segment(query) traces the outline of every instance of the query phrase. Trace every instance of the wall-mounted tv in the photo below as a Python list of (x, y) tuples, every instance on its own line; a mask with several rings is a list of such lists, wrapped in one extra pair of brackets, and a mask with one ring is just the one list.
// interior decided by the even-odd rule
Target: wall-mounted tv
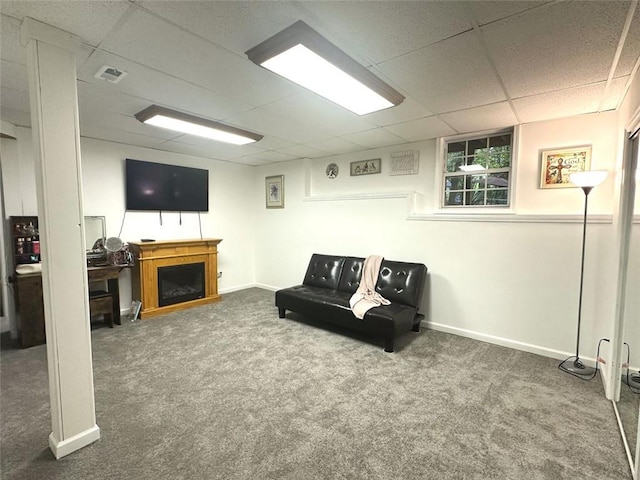
[(126, 159), (126, 210), (178, 211), (185, 212), (193, 211), (208, 212), (208, 170), (142, 161), (130, 159)]

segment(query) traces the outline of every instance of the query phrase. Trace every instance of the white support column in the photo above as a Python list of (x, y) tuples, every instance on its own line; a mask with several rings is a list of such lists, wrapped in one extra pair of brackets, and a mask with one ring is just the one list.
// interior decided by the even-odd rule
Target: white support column
[(75, 56), (80, 47), (79, 39), (66, 32), (28, 18), (21, 26), (21, 43), (26, 47), (34, 147), (41, 250), (43, 259), (42, 272), (52, 425), (49, 445), (56, 458), (61, 458), (99, 439), (100, 431), (96, 423), (93, 378), (83, 219), (81, 162), (77, 100)]

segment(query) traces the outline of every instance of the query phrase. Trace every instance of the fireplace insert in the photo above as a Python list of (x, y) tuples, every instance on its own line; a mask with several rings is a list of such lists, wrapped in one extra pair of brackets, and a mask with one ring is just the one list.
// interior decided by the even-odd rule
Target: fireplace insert
[(158, 303), (160, 307), (184, 302), (205, 297), (205, 287), (204, 262), (199, 263), (185, 264), (172, 266), (158, 267)]

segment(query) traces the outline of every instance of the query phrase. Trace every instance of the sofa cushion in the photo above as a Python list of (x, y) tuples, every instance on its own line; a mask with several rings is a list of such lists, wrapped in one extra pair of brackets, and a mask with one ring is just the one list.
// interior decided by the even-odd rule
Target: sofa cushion
[(391, 302), (395, 302), (419, 308), (427, 270), (426, 266), (418, 263), (400, 262), (383, 260), (376, 285), (376, 291), (385, 298)]
[(317, 254), (313, 254), (308, 266), (306, 274), (304, 278), (303, 284), (309, 286), (320, 287), (333, 290), (337, 289), (344, 263), (346, 257)]
[(342, 273), (338, 287), (338, 291), (347, 292), (353, 295), (359, 286), (362, 274), (362, 270), (365, 258), (357, 257), (346, 257)]

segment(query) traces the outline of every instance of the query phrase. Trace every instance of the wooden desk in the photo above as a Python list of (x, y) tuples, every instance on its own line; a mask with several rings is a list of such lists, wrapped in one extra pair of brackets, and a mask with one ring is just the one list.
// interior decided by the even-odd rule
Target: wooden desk
[[(41, 272), (32, 274), (15, 274), (13, 278), (15, 289), (16, 309), (20, 316), (18, 327), (20, 344), (22, 348), (45, 344), (45, 327)], [(89, 285), (106, 281), (108, 291), (112, 296), (112, 316), (114, 323), (121, 325), (119, 294), (119, 282), (118, 277), (121, 270), (130, 266), (125, 265), (121, 266), (110, 266), (88, 267), (87, 272)]]

